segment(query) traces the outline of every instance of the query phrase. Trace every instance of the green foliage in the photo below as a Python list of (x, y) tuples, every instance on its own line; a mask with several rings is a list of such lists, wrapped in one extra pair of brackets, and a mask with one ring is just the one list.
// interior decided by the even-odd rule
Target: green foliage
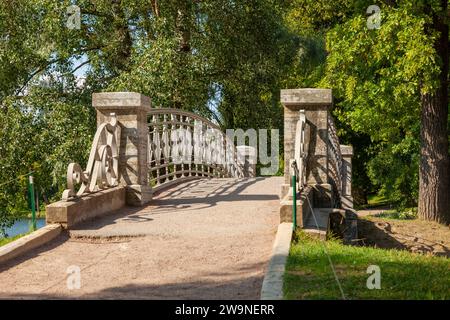
[(399, 212), (395, 210), (390, 210), (376, 214), (375, 217), (379, 217), (383, 218), (401, 220), (412, 220), (417, 218), (417, 207), (414, 207), (410, 208), (406, 208), (401, 212)]
[(0, 247), (16, 240), (28, 234), (19, 234), (21, 235), (17, 235), (13, 237), (4, 238), (0, 238)]
[(300, 77), (294, 78), (299, 85), (310, 84), (313, 78), (312, 86), (333, 88), (333, 92), (336, 99), (334, 114), (338, 119), (340, 129), (339, 134), (342, 142), (352, 144), (355, 148), (354, 169), (354, 190), (363, 194), (357, 202), (364, 203), (366, 195), (377, 190), (400, 208), (417, 205), (420, 113), (420, 93), (430, 92), (437, 87), (440, 67), (440, 58), (432, 47), (437, 34), (425, 29), (426, 24), (431, 22), (432, 12), (438, 9), (438, 2), (404, 0), (389, 4), (382, 2), (375, 2), (381, 9), (381, 28), (370, 30), (367, 26), (366, 9), (373, 1), (340, 1), (332, 2), (296, 0), (288, 15), (288, 21), (294, 30), (301, 30), (310, 38), (318, 34), (324, 34), (326, 46), (326, 58), (319, 62), (313, 70)]
[[(288, 68), (298, 43), (292, 40), (292, 35), (284, 26), (281, 18), (285, 2), (277, 0), (251, 0), (232, 2), (225, 0), (192, 1), (178, 0), (129, 0), (119, 1), (97, 0), (15, 0), (13, 6), (8, 2), (0, 2), (0, 146), (0, 182), (12, 178), (13, 182), (0, 186), (0, 230), (10, 223), (27, 209), (26, 180), (14, 178), (35, 170), (35, 180), (41, 200), (58, 199), (65, 184), (65, 170), (70, 162), (75, 161), (84, 166), (88, 155), (95, 126), (95, 114), (91, 106), (91, 93), (101, 91), (137, 91), (150, 96), (155, 107), (173, 107), (194, 111), (215, 121), (224, 128), (280, 128), (282, 124), (282, 111), (278, 99), (282, 78)], [(67, 6), (77, 4), (81, 10), (81, 29), (67, 29)], [(85, 79), (81, 82), (73, 74), (83, 66)]]
[(152, 97), (156, 106), (181, 108), (193, 111), (214, 119), (224, 128), (278, 128), (281, 124), (281, 109), (278, 103), (279, 80), (288, 65), (294, 43), (290, 43), (290, 34), (282, 27), (280, 15), (276, 9), (277, 1), (249, 1), (231, 2), (222, 0), (201, 2), (183, 8), (183, 22), (189, 31), (189, 50), (180, 49), (180, 40), (186, 35), (180, 34), (176, 11), (167, 9), (161, 13), (153, 27), (157, 36), (139, 38), (139, 46), (131, 58), (129, 69), (112, 81), (109, 90), (132, 90), (142, 92)]
[(354, 131), (369, 134), (374, 144), (372, 158), (367, 165), (368, 174), (373, 184), (381, 188), (381, 192), (400, 207), (416, 205), (418, 185), (418, 157), (419, 147), (418, 143), (419, 125), (420, 90), (429, 91), (436, 86), (436, 81), (439, 68), (433, 46), (434, 35), (425, 34), (425, 24), (430, 17), (412, 8), (409, 1), (402, 1), (396, 8), (382, 7), (382, 24), (380, 30), (369, 30), (366, 26), (366, 19), (359, 15), (333, 28), (327, 35), (328, 56), (325, 74), (321, 84), (333, 87), (336, 97), (341, 100), (336, 113), (342, 122), (349, 124)]
[(417, 206), (418, 192), (418, 141), (411, 138), (403, 140), (398, 144), (384, 148), (372, 159), (367, 163), (368, 175), (373, 183), (381, 187), (379, 194), (384, 196), (400, 208), (404, 208), (413, 206)]
[[(70, 161), (77, 161), (84, 166), (95, 127), (95, 114), (91, 107), (91, 93), (100, 91), (125, 90), (136, 91), (151, 96), (154, 106), (180, 108), (196, 112), (215, 121), (224, 128), (251, 128), (282, 129), (282, 109), (279, 103), (279, 89), (287, 87), (332, 87), (336, 98), (336, 114), (341, 142), (354, 145), (354, 190), (360, 190), (362, 202), (368, 194), (378, 190), (400, 207), (416, 205), (420, 93), (434, 90), (440, 61), (431, 45), (437, 34), (425, 32), (425, 26), (438, 2), (402, 0), (392, 5), (376, 2), (382, 8), (382, 22), (380, 30), (367, 30), (365, 9), (373, 3), (368, 0), (291, 0), (252, 0), (238, 1), (218, 0), (196, 1), (174, 0), (128, 0), (118, 1), (96, 0), (16, 0), (13, 5), (4, 1), (0, 3), (0, 181), (15, 180), (0, 188), (0, 229), (27, 208), (26, 179), (17, 177), (35, 170), (38, 193), (48, 199), (58, 198), (64, 186), (65, 168)], [(81, 9), (81, 26), (79, 30), (66, 28), (66, 7), (76, 3)], [(83, 66), (85, 79), (81, 82), (73, 74)]]
[(0, 114), (0, 122), (4, 125), (0, 133), (0, 148), (1, 152), (0, 165), (0, 181), (9, 181), (7, 184), (0, 186), (0, 219), (5, 223), (1, 223), (0, 229), (4, 229), (13, 222), (14, 218), (21, 216), (28, 210), (27, 173), (33, 172), (38, 195), (40, 195), (41, 201), (46, 198), (50, 200), (59, 196), (65, 186), (65, 174), (68, 163), (73, 162), (86, 163), (95, 125), (95, 116), (91, 107), (79, 96), (73, 95), (71, 100), (64, 101), (59, 94), (44, 88), (34, 87), (27, 96), (16, 99), (4, 99), (4, 108)]

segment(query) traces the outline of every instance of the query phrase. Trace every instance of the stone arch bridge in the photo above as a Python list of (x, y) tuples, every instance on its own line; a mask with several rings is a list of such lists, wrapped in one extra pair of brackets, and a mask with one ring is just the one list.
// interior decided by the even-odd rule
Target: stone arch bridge
[[(324, 239), (333, 224), (333, 214), (345, 218), (343, 228), (349, 231), (354, 218), (351, 191), (351, 147), (340, 145), (330, 111), (332, 104), (332, 90), (320, 89), (281, 90), (281, 101), (284, 107), (284, 177), (255, 177), (257, 150), (249, 146), (235, 146), (234, 141), (225, 135), (216, 124), (195, 114), (179, 110), (152, 108), (151, 99), (138, 93), (123, 92), (97, 93), (92, 96), (97, 115), (97, 128), (86, 169), (75, 163), (68, 164), (67, 187), (60, 201), (46, 207), (48, 225), (60, 225), (66, 231), (51, 241), (0, 266), (0, 297), (160, 298), (259, 298), (263, 275), (269, 259), (278, 223), (293, 221), (293, 189), (297, 199), (295, 206), (297, 226)], [(76, 290), (68, 290), (66, 284), (68, 266), (81, 271), (83, 285)], [(355, 235), (346, 232), (348, 242)], [(294, 184), (291, 178), (294, 173), (297, 177)]]

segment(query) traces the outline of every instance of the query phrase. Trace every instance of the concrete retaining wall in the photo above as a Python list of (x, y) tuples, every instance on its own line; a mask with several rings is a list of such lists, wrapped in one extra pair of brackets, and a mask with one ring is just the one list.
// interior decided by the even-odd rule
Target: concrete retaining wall
[[(297, 226), (301, 228), (303, 227), (305, 222), (311, 214), (311, 209), (307, 202), (306, 197), (312, 205), (314, 200), (313, 194), (314, 196), (314, 191), (312, 186), (307, 186), (300, 195), (299, 199), (297, 199)], [(293, 223), (293, 210), (292, 195), (288, 194), (280, 203), (280, 223), (286, 222)]]
[(61, 233), (62, 229), (61, 225), (57, 224), (50, 224), (30, 234), (20, 238), (12, 242), (0, 247), (0, 264), (5, 262), (29, 251), (38, 247), (50, 241), (55, 238)]
[(47, 223), (57, 223), (66, 228), (70, 228), (79, 223), (93, 218), (119, 209), (125, 206), (126, 202), (126, 191), (124, 186), (121, 186), (104, 190), (83, 196), (83, 197), (68, 201), (59, 201), (51, 204), (46, 207), (46, 211)]

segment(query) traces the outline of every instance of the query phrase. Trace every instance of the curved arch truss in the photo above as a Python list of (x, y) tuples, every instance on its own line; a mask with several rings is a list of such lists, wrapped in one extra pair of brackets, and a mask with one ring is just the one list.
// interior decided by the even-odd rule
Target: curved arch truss
[(195, 114), (177, 109), (162, 108), (149, 111), (148, 158), (149, 181), (154, 190), (182, 179), (187, 179), (195, 177), (235, 177), (239, 178), (244, 176), (243, 167), (238, 160), (238, 153), (233, 141), (226, 136), (217, 125)]

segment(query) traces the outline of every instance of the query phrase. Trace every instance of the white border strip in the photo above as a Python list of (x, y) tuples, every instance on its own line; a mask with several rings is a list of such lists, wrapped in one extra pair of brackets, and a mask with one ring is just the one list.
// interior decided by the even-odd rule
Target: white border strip
[(49, 224), (35, 231), (28, 235), (22, 237), (5, 245), (0, 247), (0, 264), (12, 259), (44, 244), (52, 240), (60, 234), (62, 230), (61, 224)]
[(273, 247), (270, 261), (263, 282), (261, 292), (261, 300), (279, 300), (283, 299), (283, 278), (285, 270), (285, 267), (289, 253), (292, 237), (293, 227), (293, 223), (281, 223), (278, 227), (277, 233)]

